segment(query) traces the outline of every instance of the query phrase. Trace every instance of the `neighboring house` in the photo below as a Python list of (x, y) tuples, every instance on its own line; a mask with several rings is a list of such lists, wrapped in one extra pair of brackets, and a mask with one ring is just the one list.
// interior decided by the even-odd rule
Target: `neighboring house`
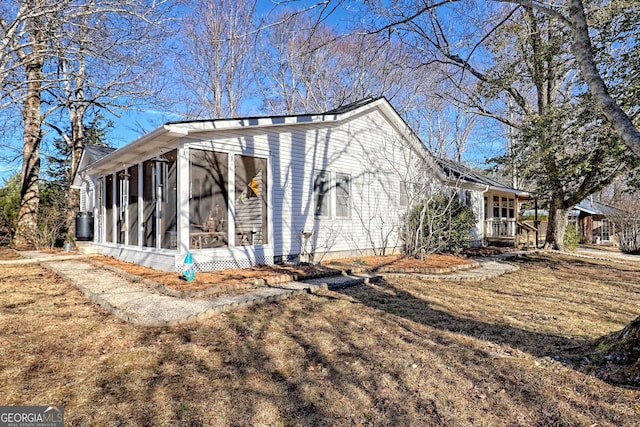
[[(479, 222), (473, 238), (481, 242), (487, 229), (491, 238), (513, 238), (519, 192), (499, 185), (487, 184), (466, 173), (456, 177), (452, 167), (440, 168), (421, 142), (385, 98), (360, 101), (322, 114), (190, 121), (168, 123), (121, 148), (98, 158), (87, 153), (74, 183), (83, 193), (85, 212), (93, 213), (94, 225), (93, 245), (104, 254), (166, 271), (181, 270), (185, 254), (190, 250), (198, 270), (248, 267), (252, 265), (396, 251), (400, 248), (399, 227), (410, 200), (406, 183), (421, 183), (430, 189), (460, 185), (462, 197), (474, 206)], [(501, 218), (505, 230), (494, 224), (494, 218)]]
[(611, 245), (617, 245), (615, 234), (614, 225), (611, 220), (606, 216), (615, 214), (619, 209), (605, 203), (588, 198), (584, 200), (574, 207), (569, 215), (577, 224), (580, 230), (580, 243)]
[(473, 238), (472, 244), (517, 245), (535, 239), (535, 226), (518, 221), (519, 204), (532, 196), (527, 192), (514, 189), (507, 186), (499, 181), (476, 172), (458, 162), (446, 159), (437, 159), (438, 164), (447, 178), (447, 184), (460, 189), (460, 198), (468, 205), (473, 207), (477, 221), (476, 228), (472, 230)]

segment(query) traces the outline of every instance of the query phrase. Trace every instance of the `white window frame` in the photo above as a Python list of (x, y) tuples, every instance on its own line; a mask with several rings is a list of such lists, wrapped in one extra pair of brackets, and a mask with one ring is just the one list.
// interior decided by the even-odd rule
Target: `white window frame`
[[(341, 173), (335, 173), (335, 198), (336, 196), (335, 209), (336, 209), (335, 214), (336, 219), (347, 219), (351, 218), (352, 195), (351, 188), (351, 177), (349, 174)], [(341, 204), (341, 199), (346, 199), (346, 211), (346, 215), (341, 215), (338, 211)], [(341, 189), (346, 188), (346, 198), (341, 194), (340, 195)], [(341, 179), (345, 180), (341, 182), (346, 182), (346, 186), (340, 185)]]
[[(610, 242), (611, 240), (612, 228), (612, 224), (610, 220), (605, 218), (604, 217), (601, 221), (601, 234), (600, 232), (602, 242)], [(605, 235), (605, 231), (606, 233), (606, 238)]]
[[(332, 196), (331, 185), (331, 175), (330, 171), (324, 170), (317, 170), (314, 174), (313, 189), (314, 211), (314, 217), (317, 219), (331, 219), (332, 204), (331, 201)], [(318, 200), (320, 195), (318, 191), (320, 176), (326, 177), (322, 181), (324, 185), (322, 196), (321, 206), (318, 206)], [(321, 208), (326, 205), (326, 212)]]

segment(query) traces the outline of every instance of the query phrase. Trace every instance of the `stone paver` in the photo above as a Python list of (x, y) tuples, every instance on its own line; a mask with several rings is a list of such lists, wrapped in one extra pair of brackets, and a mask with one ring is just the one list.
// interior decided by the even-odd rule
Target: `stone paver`
[(70, 260), (77, 259), (75, 260), (86, 258), (86, 255), (78, 254), (64, 254), (66, 255), (41, 253), (33, 251), (34, 252), (23, 252), (20, 254), (26, 257), (24, 258), (13, 259), (7, 260), (0, 260), (0, 266), (5, 265), (33, 264), (37, 264), (41, 262), (52, 260)]
[[(97, 267), (81, 255), (67, 254), (45, 254), (33, 252), (25, 254), (31, 258), (24, 259), (0, 261), (0, 265), (10, 265), (24, 263), (38, 263), (52, 270), (74, 285), (90, 299), (122, 319), (141, 326), (166, 326), (194, 322), (242, 307), (279, 300), (305, 292), (316, 292), (323, 289), (337, 289), (378, 280), (380, 276), (361, 274), (344, 275), (319, 278), (262, 287), (247, 292), (235, 294), (231, 293), (214, 297), (192, 298), (179, 298), (163, 294), (152, 289), (131, 282), (121, 274)], [(385, 275), (418, 277), (423, 280), (438, 281), (480, 281), (489, 279), (518, 269), (518, 267), (504, 261), (528, 252), (512, 252), (502, 255), (481, 259), (478, 266), (474, 268), (439, 274), (397, 273), (384, 272)], [(577, 256), (633, 261), (640, 260), (639, 256), (619, 254), (591, 249), (580, 249)]]

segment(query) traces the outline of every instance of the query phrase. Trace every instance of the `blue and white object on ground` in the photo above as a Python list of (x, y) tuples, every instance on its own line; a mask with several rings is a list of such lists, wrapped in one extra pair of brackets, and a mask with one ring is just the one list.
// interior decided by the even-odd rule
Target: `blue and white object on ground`
[(189, 252), (188, 251), (184, 261), (183, 272), (183, 278), (187, 281), (192, 281), (195, 277), (195, 270), (191, 253)]

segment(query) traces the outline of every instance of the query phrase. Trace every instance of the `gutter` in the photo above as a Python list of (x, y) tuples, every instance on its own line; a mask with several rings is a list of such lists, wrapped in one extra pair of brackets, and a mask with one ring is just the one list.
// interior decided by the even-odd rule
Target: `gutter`
[[(165, 143), (188, 135), (188, 130), (181, 130), (174, 126), (165, 124), (142, 136), (116, 150), (86, 167), (83, 171), (91, 170), (97, 172), (112, 169), (114, 164), (125, 163), (137, 163), (141, 155), (156, 149), (160, 150), (163, 146), (156, 144), (147, 150), (140, 150), (152, 140), (157, 140), (161, 143)], [(132, 156), (129, 160), (127, 155)], [(133, 162), (134, 158), (137, 161)]]

